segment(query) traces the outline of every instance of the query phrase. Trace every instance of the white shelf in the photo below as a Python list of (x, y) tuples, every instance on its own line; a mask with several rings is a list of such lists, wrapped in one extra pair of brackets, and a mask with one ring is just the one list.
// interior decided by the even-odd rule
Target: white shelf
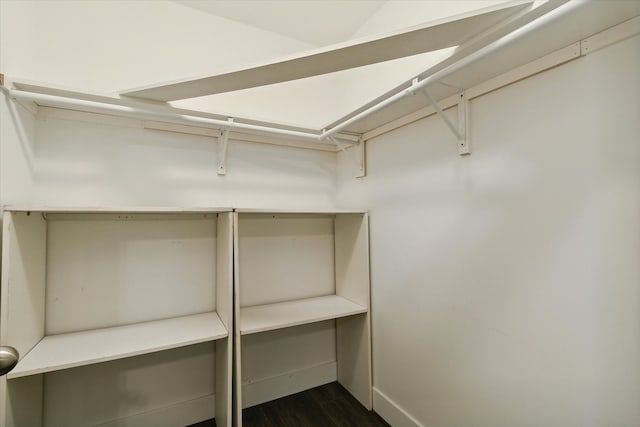
[(248, 67), (197, 78), (174, 82), (165, 83), (124, 91), (121, 95), (156, 101), (172, 101), (256, 87), (340, 71), (428, 52), (462, 44), (470, 39), (529, 6), (531, 0), (513, 1), (413, 27), (380, 36), (369, 37), (332, 46)]
[[(235, 341), (235, 418), (241, 426), (243, 408), (272, 400), (335, 379), (366, 408), (372, 410), (369, 255), (367, 213), (361, 210), (341, 210), (298, 211), (236, 209), (234, 234), (235, 268), (234, 276), (236, 321), (234, 325)], [(320, 352), (334, 349), (336, 354), (326, 352), (324, 362), (335, 362), (335, 372), (318, 376), (316, 370)], [(290, 372), (289, 363), (294, 363), (297, 374), (292, 377), (272, 377), (274, 372)], [(322, 332), (309, 334), (293, 326), (315, 324)], [(260, 385), (263, 378), (274, 378)], [(277, 357), (286, 353), (286, 359)]]
[(345, 298), (335, 295), (320, 297), (240, 308), (240, 333), (244, 335), (289, 327), (315, 322), (343, 317), (367, 312), (367, 308), (357, 304)]
[(3, 210), (15, 212), (33, 212), (56, 213), (150, 213), (220, 213), (233, 211), (233, 208), (219, 207), (169, 207), (141, 206), (135, 207), (131, 206), (103, 207), (92, 207), (48, 206), (16, 206), (6, 205)]
[(129, 357), (194, 344), (205, 342), (227, 337), (228, 333), (216, 312), (199, 314), (116, 327), (92, 330), (56, 335), (46, 336), (27, 354), (22, 358), (18, 364), (7, 376), (10, 379)]
[(350, 209), (330, 209), (304, 210), (268, 209), (240, 208), (234, 210), (239, 213), (273, 214), (363, 214), (368, 212), (366, 210)]

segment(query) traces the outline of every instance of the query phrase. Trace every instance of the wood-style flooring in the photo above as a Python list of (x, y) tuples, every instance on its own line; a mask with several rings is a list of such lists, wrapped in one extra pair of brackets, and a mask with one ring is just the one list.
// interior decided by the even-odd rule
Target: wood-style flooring
[[(338, 383), (334, 382), (299, 393), (249, 408), (243, 410), (243, 427), (391, 427), (381, 417), (365, 408)], [(214, 420), (209, 420), (189, 427), (212, 427), (216, 425)]]

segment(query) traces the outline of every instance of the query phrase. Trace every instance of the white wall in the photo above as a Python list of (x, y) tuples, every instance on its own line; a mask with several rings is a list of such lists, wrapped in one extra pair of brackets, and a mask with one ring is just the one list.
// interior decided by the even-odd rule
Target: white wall
[(187, 206), (274, 207), (278, 206), (327, 208), (334, 205), (336, 159), (334, 153), (235, 141), (229, 143), (227, 176), (217, 176), (217, 143), (215, 138), (144, 129), (142, 120), (117, 118), (101, 115), (42, 108), (36, 119), (18, 104), (2, 96), (2, 143), (0, 147), (0, 192), (3, 204), (23, 204), (87, 206), (115, 205), (124, 206)]
[(640, 209), (640, 36), (471, 101), (472, 155), (458, 157), (452, 135), (436, 115), (367, 142), (367, 178), (354, 179), (347, 159), (340, 153), (339, 205), (370, 206), (375, 407), (396, 426), (534, 426), (538, 427), (605, 426), (636, 427), (640, 422)]

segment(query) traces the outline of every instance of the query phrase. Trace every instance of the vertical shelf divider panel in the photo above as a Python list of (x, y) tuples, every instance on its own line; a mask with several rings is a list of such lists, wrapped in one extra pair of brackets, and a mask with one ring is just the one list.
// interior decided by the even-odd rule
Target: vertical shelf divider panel
[[(64, 372), (69, 368), (79, 367), (207, 342), (215, 342), (215, 366), (210, 367), (216, 379), (209, 384), (215, 394), (215, 409), (213, 404), (201, 409), (198, 416), (215, 413), (216, 422), (219, 427), (232, 427), (233, 248), (233, 212), (229, 209), (204, 208), (188, 210), (169, 208), (84, 210), (80, 208), (36, 209), (8, 209), (4, 211), (2, 245), (2, 277), (0, 289), (0, 344), (16, 347), (21, 355), (16, 368), (0, 378), (0, 427), (42, 426), (47, 424), (45, 399), (53, 392), (45, 387), (45, 372)], [(193, 268), (198, 278), (190, 283), (196, 285), (181, 312), (177, 312), (162, 299), (153, 307), (155, 319), (125, 320), (124, 324), (96, 324), (83, 329), (84, 323), (76, 319), (73, 330), (49, 332), (47, 305), (48, 271), (54, 264), (50, 256), (64, 251), (63, 261), (58, 257), (56, 290), (70, 293), (60, 295), (64, 319), (72, 319), (65, 310), (85, 302), (100, 305), (102, 300), (94, 294), (78, 299), (84, 289), (77, 291), (65, 281), (65, 274), (82, 268), (82, 261), (67, 262), (76, 256), (65, 248), (75, 245), (75, 251), (93, 249), (88, 256), (92, 263), (99, 263), (101, 268), (114, 268), (103, 256), (102, 248), (105, 229), (100, 225), (90, 225), (95, 218), (112, 222), (121, 233), (113, 236), (127, 244), (131, 238), (136, 244), (136, 253), (122, 252), (116, 244), (117, 259), (129, 254), (138, 258), (124, 258), (127, 266), (138, 263), (134, 277), (139, 280), (157, 273), (158, 262), (174, 262), (164, 282), (182, 295), (181, 274)], [(64, 228), (51, 235), (54, 226), (48, 223), (61, 215), (70, 222), (72, 229)], [(142, 234), (132, 236), (118, 225), (120, 221), (128, 221), (130, 227)], [(82, 235), (79, 245), (65, 239), (69, 230)], [(216, 300), (193, 305), (194, 299), (206, 295)], [(77, 228), (72, 221), (79, 221), (93, 230), (86, 236), (86, 228)], [(158, 221), (167, 221), (178, 220), (164, 236), (166, 224)], [(132, 283), (124, 281), (119, 284), (125, 292)], [(102, 425), (121, 425), (122, 419), (114, 420)], [(145, 413), (127, 415), (141, 420)], [(151, 290), (156, 281), (150, 280), (146, 289)], [(193, 257), (190, 251), (198, 251), (199, 257)], [(154, 363), (150, 358), (141, 363)], [(158, 232), (162, 237), (156, 242)], [(79, 273), (87, 275), (89, 270)]]
[(337, 352), (338, 382), (342, 385), (368, 409), (372, 409), (371, 325), (370, 306), (369, 247), (368, 238), (368, 215), (364, 214), (346, 214), (336, 215), (335, 226), (336, 294), (367, 308), (366, 314), (359, 316), (353, 316), (336, 319), (337, 335)]
[[(0, 345), (7, 345), (15, 347), (22, 358), (44, 337), (46, 264), (46, 244), (47, 226), (46, 221), (40, 213), (13, 212), (5, 211), (3, 219), (2, 277), (0, 295)], [(42, 411), (43, 377), (40, 375), (8, 382), (7, 375), (0, 377), (0, 426), (5, 427), (34, 426), (42, 425)]]
[(232, 361), (233, 349), (232, 345), (233, 323), (233, 213), (218, 213), (217, 230), (217, 286), (216, 290), (217, 312), (228, 332), (228, 337), (216, 341), (216, 365), (215, 369), (216, 379), (215, 389), (216, 393), (215, 413), (216, 425), (222, 427), (231, 427), (232, 423)]
[(238, 264), (239, 256), (239, 216), (237, 212), (233, 212), (234, 218), (233, 222), (234, 230), (233, 236), (234, 272), (234, 296), (233, 300), (234, 304), (234, 377), (233, 388), (234, 426), (238, 427), (242, 427), (242, 395), (241, 344), (240, 317), (240, 285), (239, 262)]
[[(234, 359), (234, 413), (236, 426), (242, 426), (243, 393), (242, 340), (249, 335), (269, 332), (329, 320), (335, 325), (335, 365), (334, 377), (368, 409), (372, 409), (372, 396), (368, 224), (367, 213), (360, 211), (295, 212), (240, 209), (235, 212), (234, 231), (235, 350)], [(281, 383), (271, 396), (264, 392), (260, 399), (280, 397), (289, 388), (299, 387), (303, 383), (287, 385)], [(248, 405), (256, 404), (256, 399), (247, 396)], [(251, 375), (259, 375), (252, 372), (246, 380), (253, 386)], [(253, 302), (241, 301), (241, 294)], [(291, 273), (290, 277), (282, 276), (283, 271)], [(286, 279), (286, 287), (277, 279)], [(315, 287), (305, 289), (312, 281)], [(270, 339), (265, 335), (261, 345)], [(256, 357), (251, 357), (252, 363), (256, 364)], [(267, 259), (276, 264), (270, 266)]]

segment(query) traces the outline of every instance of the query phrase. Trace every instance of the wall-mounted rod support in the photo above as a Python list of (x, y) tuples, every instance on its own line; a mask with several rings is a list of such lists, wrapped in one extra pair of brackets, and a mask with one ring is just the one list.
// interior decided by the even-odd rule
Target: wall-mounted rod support
[(459, 93), (458, 106), (458, 153), (461, 155), (466, 155), (471, 153), (471, 146), (470, 121), (469, 117), (470, 113), (469, 103), (465, 92)]
[(433, 99), (426, 89), (423, 89), (422, 92), (437, 113), (456, 137), (458, 148), (458, 153), (461, 155), (470, 154), (469, 127), (469, 108), (468, 101), (464, 92), (460, 93), (457, 107), (458, 111), (458, 122), (457, 127), (439, 106), (437, 102)]
[(228, 119), (229, 126), (222, 129), (219, 138), (218, 136), (217, 157), (217, 175), (226, 175), (226, 164), (227, 156), (228, 140), (230, 131), (234, 124), (233, 117)]
[(333, 137), (327, 137), (332, 142), (342, 151), (343, 151), (349, 160), (358, 167), (358, 171), (355, 177), (361, 177), (365, 176), (364, 151), (364, 146), (365, 142), (361, 138), (359, 142), (355, 147), (359, 154), (359, 158), (356, 158), (354, 154), (350, 151), (346, 151), (346, 146)]
[(359, 171), (356, 175), (357, 178), (366, 176), (366, 142), (361, 134), (358, 144), (356, 147), (359, 155)]
[(426, 89), (420, 91), (427, 99), (432, 106), (445, 123), (454, 134), (458, 140), (463, 138), (456, 126), (453, 124), (449, 118), (439, 106), (437, 102), (433, 99)]

